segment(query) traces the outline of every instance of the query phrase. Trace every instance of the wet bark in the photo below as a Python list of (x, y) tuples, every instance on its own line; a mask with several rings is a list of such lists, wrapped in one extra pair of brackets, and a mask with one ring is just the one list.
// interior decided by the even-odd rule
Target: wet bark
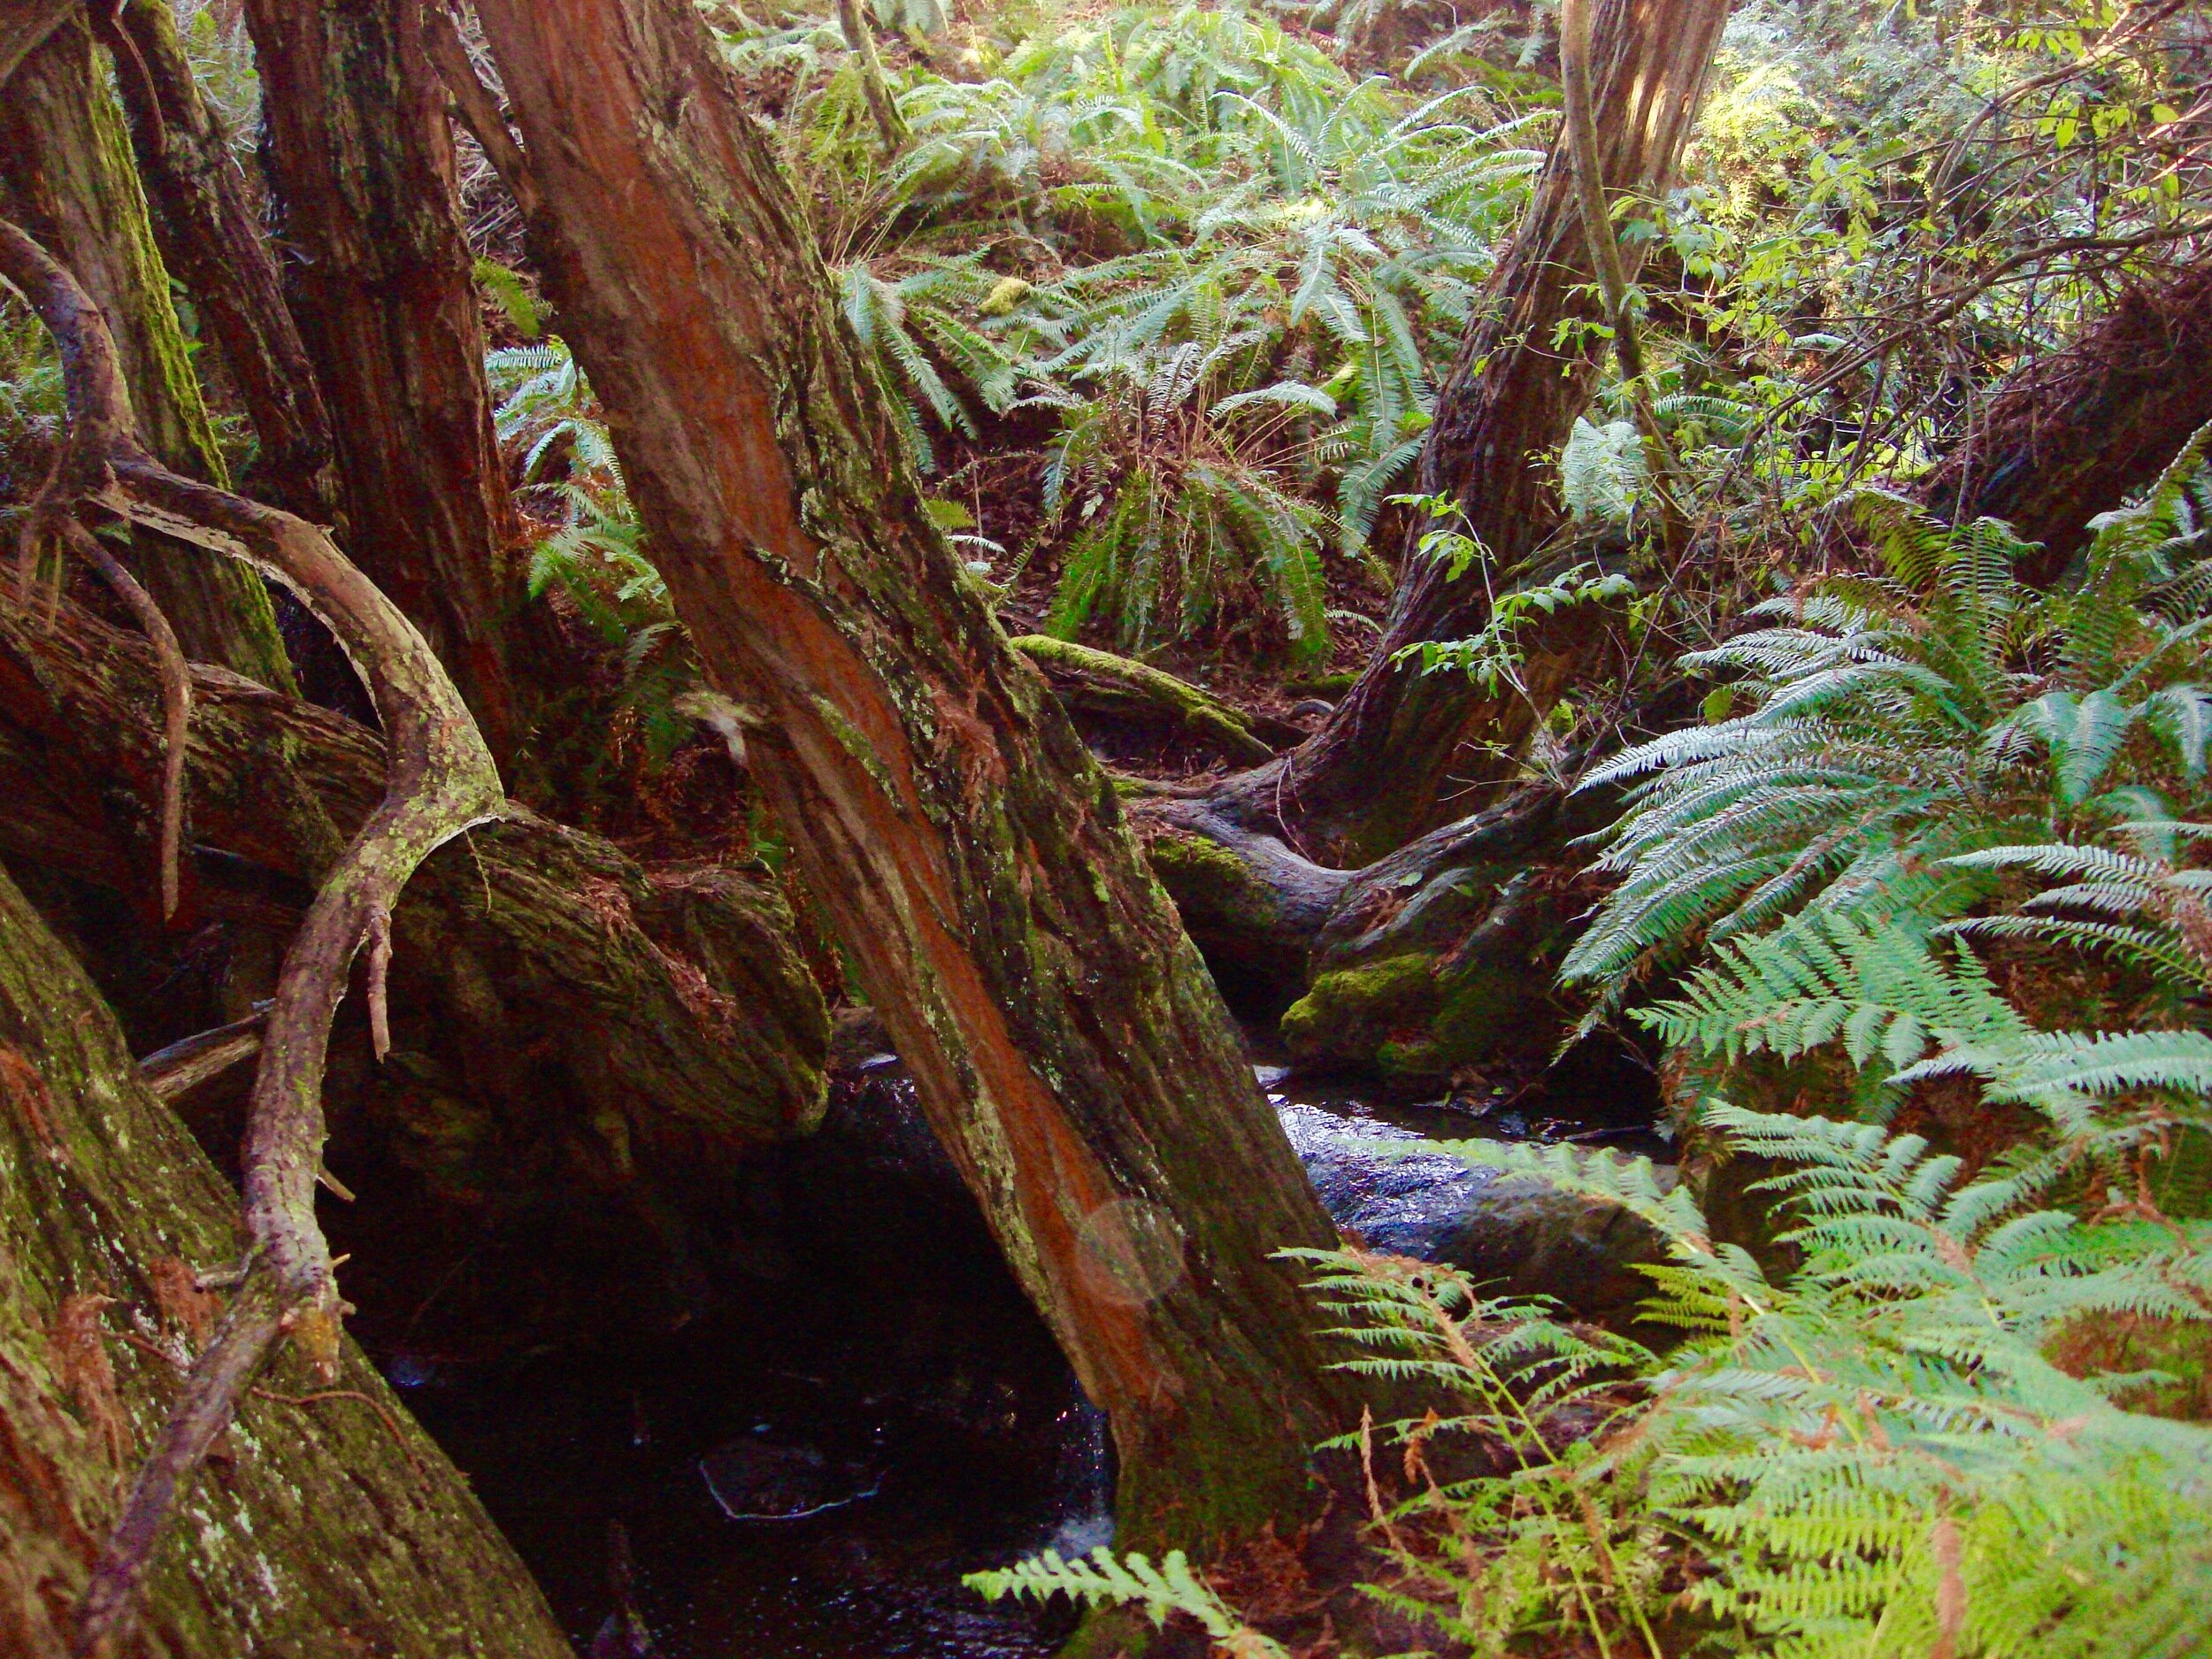
[(1214, 1540), (1305, 1509), (1307, 1448), (1339, 1423), (1343, 1386), (1328, 1374), (1293, 1271), (1270, 1253), (1334, 1236), (1256, 1084), (1220, 1000), (1130, 834), (1118, 802), (1033, 669), (1013, 652), (922, 505), (873, 380), (858, 361), (795, 200), (685, 0), (487, 0), (477, 8), (519, 125), (539, 208), (530, 232), (569, 338), (610, 411), (656, 557), (730, 719), (746, 725), (753, 771), (996, 1238), (1116, 1433), (1125, 1540)]
[(258, 440), (258, 451), (242, 487), (302, 516), (326, 521), (336, 506), (329, 426), (305, 349), (283, 298), (277, 266), (258, 224), (246, 179), (213, 112), (201, 96), (167, 0), (127, 0), (116, 14), (119, 60), (127, 53), (134, 67), (118, 81), (142, 178), (156, 209), (153, 226), (167, 266), (189, 289), (238, 390)]
[[(118, 106), (95, 56), (89, 27), (81, 12), (58, 23), (7, 80), (0, 103), (0, 207), (70, 265), (110, 320), (140, 430), (152, 451), (173, 470), (205, 482), (222, 483), (226, 472), (192, 369)], [(193, 658), (221, 664), (273, 687), (288, 688), (292, 679), (266, 591), (251, 571), (142, 534), (140, 572)]]
[[(1488, 616), (1484, 586), (1473, 571), (1455, 581), (1412, 550), (1424, 523), (1413, 526), (1385, 637), (1375, 657), (1320, 732), (1286, 760), (1243, 777), (1222, 793), (1220, 805), (1256, 828), (1277, 817), (1310, 853), (1332, 864), (1361, 864), (1486, 803), (1509, 773), (1488, 749), (1511, 753), (1535, 717), (1519, 699), (1485, 699), (1463, 679), (1394, 664), (1394, 652), (1424, 641), (1459, 639), (1477, 634)], [(1605, 309), (1579, 211), (1571, 158), (1564, 141), (1555, 144), (1527, 217), (1499, 266), (1440, 395), (1417, 479), (1419, 492), (1454, 500), (1502, 573), (1519, 571), (1555, 534), (1563, 518), (1548, 457), (1557, 453), (1588, 401), (1611, 342), (1586, 331), (1557, 343), (1558, 330), (1585, 331), (1604, 321)], [(1599, 161), (1608, 192), (1649, 198), (1665, 190), (1692, 125), (1727, 12), (1727, 0), (1603, 0), (1597, 10), (1591, 75)], [(1638, 275), (1640, 243), (1623, 249), (1627, 280)]]
[(346, 0), (250, 0), (245, 8), (264, 85), (267, 158), (280, 204), (289, 297), (329, 412), (342, 482), (341, 537), (370, 577), (422, 631), (457, 685), (496, 759), (510, 765), (529, 717), (510, 657), (524, 575), (509, 551), (518, 533), (491, 425), (479, 303), (455, 199), (456, 161), (443, 96), (426, 50), (419, 0), (370, 5)]
[(2154, 480), (2193, 432), (2212, 418), (2212, 265), (2199, 265), (2161, 281), (2134, 285), (2075, 343), (2018, 373), (2001, 388), (1973, 434), (1946, 458), (1924, 488), (1924, 499), (1948, 518), (1999, 518), (2045, 549), (2021, 574), (2038, 587), (2055, 582), (2087, 540), (2087, 521)]
[[(234, 1264), (244, 1247), (234, 1197), (170, 1111), (140, 1083), (111, 1015), (10, 879), (0, 873), (0, 1649), (31, 1659), (60, 1659), (72, 1642), (71, 1619), (135, 1454), (156, 1434), (180, 1383), (180, 1363), (205, 1341), (222, 1300), (192, 1286), (193, 1271)], [(317, 1383), (296, 1357), (279, 1363), (247, 1397), (214, 1471), (184, 1502), (188, 1525), (173, 1530), (155, 1559), (142, 1634), (127, 1651), (173, 1659), (230, 1659), (243, 1653), (377, 1653), (411, 1659), (555, 1659), (570, 1652), (537, 1589), (456, 1471), (350, 1343), (334, 1385)]]

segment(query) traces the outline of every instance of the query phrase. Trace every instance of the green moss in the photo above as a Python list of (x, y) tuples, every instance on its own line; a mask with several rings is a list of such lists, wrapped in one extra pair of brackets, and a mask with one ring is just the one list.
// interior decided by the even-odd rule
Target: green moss
[(1300, 697), (1339, 698), (1347, 694), (1357, 678), (1351, 672), (1340, 672), (1288, 680), (1283, 682), (1282, 689), (1286, 695)]
[(1426, 1038), (1405, 1041), (1386, 1041), (1379, 1047), (1373, 1058), (1376, 1068), (1386, 1079), (1402, 1084), (1421, 1083), (1447, 1077), (1452, 1067), (1440, 1043)]
[(1156, 1632), (1142, 1616), (1128, 1608), (1102, 1608), (1087, 1610), (1075, 1632), (1058, 1650), (1055, 1659), (1141, 1659), (1153, 1648)]
[(1187, 918), (1215, 918), (1239, 932), (1267, 932), (1278, 922), (1279, 907), (1277, 895), (1232, 850), (1203, 836), (1164, 833), (1154, 838), (1146, 850), (1154, 874)]
[(1425, 1030), (1439, 1010), (1440, 1000), (1431, 953), (1416, 952), (1321, 975), (1308, 993), (1282, 1016), (1281, 1030), (1293, 1056), (1300, 1061), (1363, 1064), (1377, 1060), (1384, 1044)]

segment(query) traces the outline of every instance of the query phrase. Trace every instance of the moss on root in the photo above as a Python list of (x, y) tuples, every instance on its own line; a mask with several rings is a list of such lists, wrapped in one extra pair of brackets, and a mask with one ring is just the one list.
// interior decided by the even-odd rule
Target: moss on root
[(1451, 967), (1434, 951), (1415, 951), (1320, 975), (1309, 992), (1282, 1017), (1281, 1030), (1294, 1058), (1302, 1064), (1371, 1067), (1393, 1081), (1413, 1087), (1444, 1079), (1462, 1066), (1482, 1064), (1525, 1048), (1531, 1032), (1548, 1043), (1555, 1020), (1525, 1021), (1528, 1000), (1544, 994), (1543, 983), (1491, 964)]

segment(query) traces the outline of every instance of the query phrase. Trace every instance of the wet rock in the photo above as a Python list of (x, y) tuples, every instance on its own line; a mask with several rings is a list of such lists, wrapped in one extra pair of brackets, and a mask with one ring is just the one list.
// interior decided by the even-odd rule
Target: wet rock
[(730, 1519), (741, 1521), (792, 1521), (826, 1513), (876, 1495), (881, 1485), (881, 1471), (872, 1461), (851, 1457), (833, 1457), (812, 1445), (748, 1438), (703, 1456), (698, 1468), (715, 1502)]
[(1333, 1221), (1375, 1249), (1461, 1267), (1499, 1294), (1553, 1296), (1573, 1317), (1602, 1323), (1626, 1323), (1651, 1285), (1634, 1265), (1666, 1260), (1665, 1245), (1655, 1230), (1617, 1206), (1564, 1194), (1539, 1180), (1470, 1166), (1444, 1154), (1402, 1150), (1421, 1137), (1390, 1124), (1344, 1117), (1314, 1106), (1278, 1101), (1278, 1115)]

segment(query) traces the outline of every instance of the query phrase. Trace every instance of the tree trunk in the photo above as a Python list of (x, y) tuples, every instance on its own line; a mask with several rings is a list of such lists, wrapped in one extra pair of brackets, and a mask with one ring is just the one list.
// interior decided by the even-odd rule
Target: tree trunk
[[(1282, 762), (1235, 780), (1222, 803), (1256, 826), (1277, 818), (1313, 856), (1354, 865), (1379, 857), (1437, 826), (1479, 809), (1505, 774), (1487, 749), (1514, 750), (1533, 717), (1520, 701), (1486, 699), (1459, 675), (1427, 675), (1392, 661), (1396, 651), (1421, 641), (1471, 637), (1487, 618), (1486, 588), (1473, 571), (1455, 581), (1411, 549), (1425, 522), (1412, 526), (1386, 635), (1377, 654), (1319, 733)], [(1515, 572), (1553, 535), (1563, 518), (1549, 465), (1586, 404), (1610, 345), (1601, 335), (1580, 331), (1557, 344), (1561, 326), (1585, 332), (1606, 316), (1578, 209), (1569, 144), (1555, 142), (1527, 217), (1497, 270), (1440, 396), (1419, 466), (1419, 492), (1453, 499), (1501, 572)], [(1651, 198), (1665, 190), (1694, 117), (1728, 10), (1727, 0), (1601, 0), (1591, 75), (1601, 171), (1609, 191)], [(1632, 281), (1642, 261), (1640, 242), (1623, 250)]]
[(526, 594), (510, 548), (518, 533), (491, 425), (479, 303), (455, 200), (456, 165), (444, 98), (424, 49), (421, 0), (250, 0), (245, 9), (263, 82), (267, 156), (281, 205), (290, 299), (330, 414), (342, 488), (340, 537), (369, 576), (422, 631), (463, 695), (495, 757), (507, 767), (526, 731), (528, 715), (511, 671), (510, 634)]
[(2121, 505), (2128, 493), (2152, 482), (2195, 430), (2212, 419), (2212, 266), (2200, 264), (2159, 283), (2132, 286), (2077, 342), (2013, 376), (2000, 391), (1971, 438), (1948, 455), (1923, 489), (1924, 499), (1947, 518), (1962, 520), (1986, 515), (2008, 520), (2024, 539), (2043, 544), (2044, 552), (2021, 573), (2038, 587), (2055, 582), (2086, 541), (2089, 518)]
[[(394, 918), (391, 1023), (405, 1075), (345, 1064), (355, 1094), (408, 1119), (407, 1133), (442, 1141), (434, 1193), (466, 1204), (520, 1196), (573, 1131), (588, 1144), (616, 1134), (631, 1151), (626, 1171), (651, 1187), (684, 1189), (726, 1175), (750, 1149), (811, 1129), (823, 1110), (829, 1022), (793, 941), (790, 917), (772, 879), (712, 865), (648, 872), (602, 840), (544, 821), (519, 807), (434, 853), (410, 884)], [(155, 666), (135, 638), (73, 615), (43, 630), (0, 607), (0, 852), (119, 895), (152, 923), (161, 757)], [(265, 959), (273, 964), (314, 887), (379, 801), (387, 765), (377, 734), (327, 711), (205, 669), (196, 673), (187, 782), (190, 833), (177, 924), (269, 933)], [(208, 1025), (242, 1016), (265, 990), (245, 987), (198, 1017)], [(145, 941), (103, 941), (118, 957), (144, 955)]]
[(485, 0), (477, 7), (527, 148), (534, 244), (575, 350), (611, 413), (656, 558), (731, 719), (747, 725), (755, 774), (1012, 1266), (1112, 1424), (1122, 1464), (1120, 1517), (1126, 1541), (1216, 1540), (1304, 1510), (1308, 1448), (1340, 1424), (1344, 1386), (1329, 1375), (1293, 1269), (1270, 1254), (1335, 1236), (1256, 1084), (1222, 1003), (1129, 833), (1118, 800), (1032, 667), (1011, 650), (922, 504), (873, 380), (859, 362), (797, 204), (687, 0)]
[[(222, 483), (225, 472), (175, 312), (119, 112), (95, 58), (89, 27), (81, 12), (58, 25), (6, 81), (0, 111), (0, 205), (71, 266), (110, 320), (141, 431), (150, 449), (172, 469), (204, 481)], [(191, 657), (223, 664), (273, 687), (289, 688), (292, 678), (265, 589), (250, 570), (141, 536), (142, 572)]]
[(127, 0), (117, 16), (122, 35), (111, 42), (131, 68), (118, 79), (141, 173), (156, 209), (153, 225), (167, 265), (192, 293), (243, 401), (259, 442), (259, 453), (243, 482), (245, 488), (303, 517), (326, 521), (337, 505), (328, 423), (303, 345), (282, 296), (277, 267), (258, 225), (247, 182), (216, 118), (201, 96), (167, 0)]
[[(245, 1245), (231, 1193), (170, 1111), (141, 1084), (111, 1015), (10, 879), (0, 873), (0, 1650), (28, 1659), (61, 1659), (71, 1645), (70, 1620), (137, 1451), (159, 1427), (190, 1348), (204, 1341), (220, 1299), (193, 1286), (193, 1272), (234, 1264)], [(129, 1651), (174, 1659), (233, 1659), (238, 1655), (373, 1653), (411, 1659), (556, 1659), (570, 1651), (536, 1587), (457, 1471), (350, 1343), (334, 1388), (311, 1379), (296, 1356), (278, 1363), (247, 1398), (214, 1471), (185, 1502), (192, 1525), (173, 1530), (155, 1561), (142, 1637)]]

